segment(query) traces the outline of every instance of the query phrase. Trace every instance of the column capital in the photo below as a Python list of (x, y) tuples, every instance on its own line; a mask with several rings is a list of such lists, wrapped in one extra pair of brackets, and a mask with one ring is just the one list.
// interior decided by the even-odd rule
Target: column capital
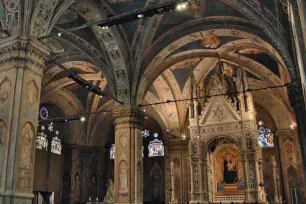
[(301, 106), (304, 104), (304, 100), (303, 96), (304, 96), (301, 82), (300, 81), (296, 81), (291, 83), (288, 85), (289, 96), (291, 103), (291, 104), (293, 107), (293, 108)]
[(292, 137), (294, 138), (297, 134), (297, 129), (295, 129), (297, 128), (293, 129), (287, 128), (289, 129), (280, 129), (275, 132), (275, 135), (278, 137)]
[(31, 71), (42, 76), (43, 75), (43, 71), (45, 67), (45, 62), (48, 56), (50, 55), (51, 51), (50, 47), (46, 44), (34, 38), (25, 38), (18, 36), (11, 36), (0, 41), (0, 72), (8, 70), (14, 68), (19, 67), (31, 70)]
[(116, 107), (113, 111), (113, 116), (115, 127), (118, 125), (125, 124), (131, 124), (131, 123), (142, 126), (143, 124), (144, 118), (144, 114), (140, 111), (138, 107), (133, 106), (129, 105), (124, 105)]

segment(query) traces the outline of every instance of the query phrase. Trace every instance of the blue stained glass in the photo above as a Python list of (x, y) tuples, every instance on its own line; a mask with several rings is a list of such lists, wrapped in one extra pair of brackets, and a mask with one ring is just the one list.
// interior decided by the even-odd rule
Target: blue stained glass
[(62, 149), (61, 145), (61, 141), (57, 136), (52, 139), (51, 148), (51, 152), (56, 154), (61, 155), (61, 149)]
[[(261, 147), (273, 147), (274, 145), (273, 140), (273, 136), (274, 136), (270, 129), (262, 127), (259, 127), (258, 142)], [(262, 122), (263, 124), (263, 121)]]
[(56, 154), (61, 155), (62, 145), (61, 146), (61, 141), (58, 136), (59, 136), (59, 131), (56, 131), (56, 136), (52, 138), (51, 147), (51, 152)]
[(145, 138), (149, 136), (149, 130), (145, 129), (146, 130), (142, 131), (142, 136)]
[(271, 130), (267, 128), (266, 127), (265, 132), (266, 134), (271, 133)]
[(149, 143), (148, 150), (149, 148), (149, 155), (148, 155), (149, 157), (164, 156), (164, 148), (163, 143), (162, 141), (157, 139), (158, 135), (158, 133), (154, 133), (154, 135), (155, 139)]
[(110, 159), (113, 160), (115, 159), (115, 144), (112, 144), (112, 147), (110, 149)]
[(36, 141), (36, 148), (41, 150), (48, 151), (48, 142), (47, 135), (44, 134), (44, 132), (40, 132), (42, 133), (39, 133)]
[(265, 128), (264, 127), (260, 127), (259, 130), (260, 133), (265, 133)]

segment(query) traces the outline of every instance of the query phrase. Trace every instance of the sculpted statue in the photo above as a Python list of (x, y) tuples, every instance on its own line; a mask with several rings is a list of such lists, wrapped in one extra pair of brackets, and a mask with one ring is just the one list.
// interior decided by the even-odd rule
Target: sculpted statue
[(107, 186), (107, 190), (106, 195), (104, 198), (104, 199), (103, 203), (107, 204), (110, 203), (114, 203), (114, 184), (112, 180), (113, 179), (109, 179), (109, 184), (105, 186)]

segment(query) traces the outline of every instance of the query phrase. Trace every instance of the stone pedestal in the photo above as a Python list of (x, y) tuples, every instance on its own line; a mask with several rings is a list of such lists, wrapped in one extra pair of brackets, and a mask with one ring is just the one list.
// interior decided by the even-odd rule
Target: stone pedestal
[(34, 171), (34, 162), (39, 103), (41, 86), (41, 81), (45, 64), (43, 63), (48, 54), (48, 49), (38, 41), (31, 39), (26, 39), (11, 37), (0, 42), (0, 135), (0, 203), (10, 204), (14, 203), (31, 204), (33, 196), (32, 192)]
[(143, 203), (143, 175), (142, 146), (142, 132), (143, 114), (136, 108), (129, 105), (125, 105), (117, 107), (113, 112), (113, 115), (115, 127), (115, 141), (116, 151), (114, 179), (114, 197), (115, 203)]

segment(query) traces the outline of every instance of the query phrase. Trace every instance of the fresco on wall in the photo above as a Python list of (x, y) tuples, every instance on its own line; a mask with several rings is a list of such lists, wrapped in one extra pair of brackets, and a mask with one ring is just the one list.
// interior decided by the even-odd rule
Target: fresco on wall
[(78, 201), (80, 200), (81, 194), (81, 188), (80, 177), (78, 173), (76, 173), (75, 176), (75, 185), (74, 192), (75, 200)]
[(163, 175), (162, 171), (160, 167), (157, 163), (155, 163), (150, 173), (151, 193), (151, 202), (160, 202), (163, 200), (161, 199), (163, 196)]
[(0, 120), (0, 185), (1, 183), (2, 169), (4, 154), (3, 152), (4, 148), (4, 139), (6, 131), (6, 127), (4, 121)]
[(241, 193), (244, 189), (244, 185), (243, 170), (242, 165), (240, 159), (239, 151), (237, 149), (227, 145), (220, 147), (217, 151), (215, 155), (215, 173), (216, 191), (220, 194), (226, 194)]
[(96, 175), (92, 175), (91, 177), (90, 192), (90, 197), (93, 199), (97, 198), (97, 177)]
[(12, 83), (7, 77), (5, 77), (0, 84), (0, 103), (3, 104), (9, 96), (11, 91)]
[(119, 184), (120, 182), (119, 191), (121, 193), (127, 193), (128, 191), (128, 183), (127, 179), (128, 175), (127, 162), (125, 161), (121, 161), (119, 167), (120, 168), (119, 171)]
[(33, 126), (30, 123), (26, 123), (23, 128), (21, 134), (21, 140), (20, 144), (21, 148), (20, 153), (20, 158), (18, 170), (19, 175), (18, 177), (17, 188), (20, 189), (25, 190), (29, 190), (30, 192), (31, 184), (31, 180), (32, 162), (33, 156), (32, 147), (32, 143), (34, 136)]

